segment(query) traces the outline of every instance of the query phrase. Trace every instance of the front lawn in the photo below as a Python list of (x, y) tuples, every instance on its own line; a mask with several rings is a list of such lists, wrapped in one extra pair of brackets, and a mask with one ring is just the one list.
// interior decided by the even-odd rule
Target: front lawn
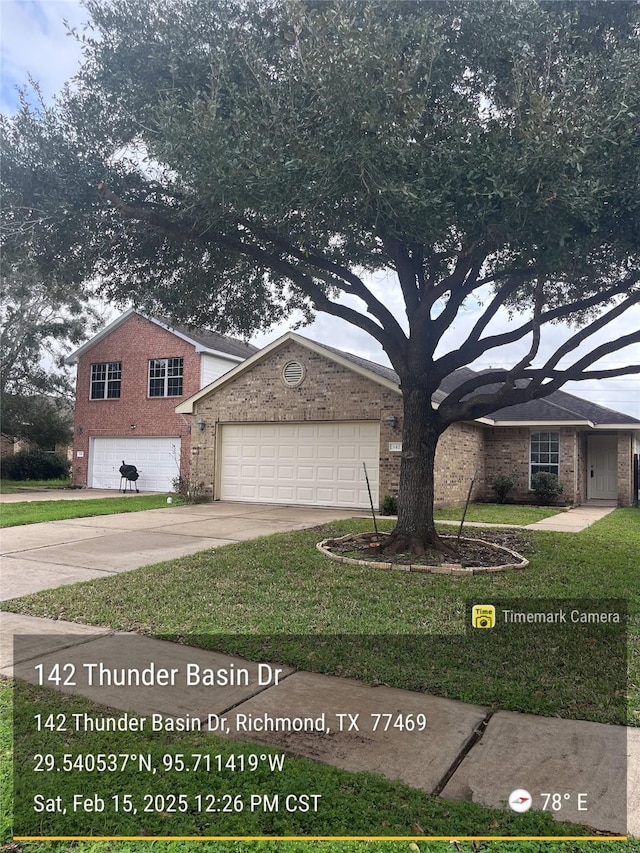
[(40, 491), (48, 489), (55, 489), (68, 488), (71, 483), (71, 478), (64, 478), (55, 480), (29, 480), (19, 481), (4, 479), (0, 479), (0, 494), (9, 494), (33, 491), (35, 490)]
[[(46, 591), (4, 604), (7, 609), (33, 615), (102, 625), (240, 654), (250, 659), (283, 662), (305, 669), (332, 673), (505, 709), (614, 723), (640, 724), (640, 596), (637, 581), (637, 549), (640, 515), (636, 509), (618, 510), (579, 534), (527, 531), (529, 569), (463, 578), (381, 571), (331, 562), (316, 551), (315, 543), (326, 536), (366, 529), (370, 522), (360, 518), (315, 529), (277, 535), (208, 551), (105, 579)], [(600, 611), (604, 599), (622, 599), (629, 606), (629, 704), (626, 710), (620, 671), (626, 664), (613, 626), (589, 626), (590, 633), (565, 632), (564, 626), (521, 626), (520, 633), (468, 631), (467, 604), (512, 601), (557, 610), (559, 601), (587, 600), (587, 607)]]
[[(103, 498), (83, 500), (33, 501), (0, 504), (0, 528), (51, 521), (96, 516), (161, 508), (167, 506), (167, 495), (123, 495), (119, 498)], [(172, 506), (184, 504), (184, 499), (172, 495)]]
[[(558, 514), (564, 511), (564, 508), (521, 505), (480, 503), (471, 503), (468, 508), (465, 523), (491, 523), (524, 526)], [(435, 516), (437, 520), (461, 520), (464, 509), (462, 506), (452, 508), (435, 510)]]

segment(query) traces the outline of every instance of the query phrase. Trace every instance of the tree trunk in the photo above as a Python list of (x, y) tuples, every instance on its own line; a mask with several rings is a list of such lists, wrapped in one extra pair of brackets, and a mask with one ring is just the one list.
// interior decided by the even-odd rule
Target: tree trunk
[(439, 422), (437, 414), (432, 408), (430, 393), (414, 387), (403, 392), (404, 409), (400, 481), (398, 499), (398, 522), (390, 536), (386, 538), (381, 547), (386, 553), (412, 553), (423, 555), (431, 549), (454, 557), (454, 551), (440, 539), (436, 531), (433, 518), (435, 459), (437, 442), (443, 429)]

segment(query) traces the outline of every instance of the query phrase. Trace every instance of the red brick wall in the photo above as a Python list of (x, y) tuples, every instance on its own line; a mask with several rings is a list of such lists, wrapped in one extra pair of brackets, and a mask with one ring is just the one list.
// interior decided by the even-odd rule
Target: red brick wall
[[(200, 358), (192, 345), (144, 318), (133, 315), (106, 337), (97, 343), (79, 359), (77, 374), (73, 461), (73, 479), (75, 484), (86, 486), (88, 475), (89, 440), (93, 437), (132, 436), (181, 436), (181, 474), (188, 477), (190, 446), (188, 427), (189, 417), (176, 414), (174, 410), (177, 404), (198, 390), (200, 381)], [(148, 398), (148, 359), (182, 357), (184, 361), (183, 395), (179, 397)], [(91, 364), (114, 361), (122, 362), (121, 395), (119, 399), (90, 400)], [(85, 454), (81, 459), (77, 457), (78, 450)]]

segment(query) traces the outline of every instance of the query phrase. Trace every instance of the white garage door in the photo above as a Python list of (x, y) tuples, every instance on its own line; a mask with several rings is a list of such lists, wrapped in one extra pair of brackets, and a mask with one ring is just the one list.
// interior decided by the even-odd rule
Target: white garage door
[(309, 505), (356, 507), (369, 507), (369, 498), (362, 462), (366, 463), (374, 504), (378, 506), (379, 422), (306, 423), (224, 425), (222, 431), (219, 497), (224, 500)]
[(172, 482), (179, 474), (181, 442), (180, 437), (114, 437), (91, 439), (89, 467), (89, 488), (118, 489), (121, 478), (119, 469), (124, 460), (127, 464), (135, 465), (139, 473), (137, 484), (140, 491), (172, 491)]

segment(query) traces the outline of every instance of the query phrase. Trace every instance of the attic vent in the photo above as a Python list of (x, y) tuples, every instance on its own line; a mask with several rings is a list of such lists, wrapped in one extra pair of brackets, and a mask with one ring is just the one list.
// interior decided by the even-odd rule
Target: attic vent
[(303, 365), (296, 361), (289, 361), (284, 367), (282, 373), (284, 383), (290, 387), (296, 387), (300, 385), (304, 379), (305, 375), (305, 370)]

